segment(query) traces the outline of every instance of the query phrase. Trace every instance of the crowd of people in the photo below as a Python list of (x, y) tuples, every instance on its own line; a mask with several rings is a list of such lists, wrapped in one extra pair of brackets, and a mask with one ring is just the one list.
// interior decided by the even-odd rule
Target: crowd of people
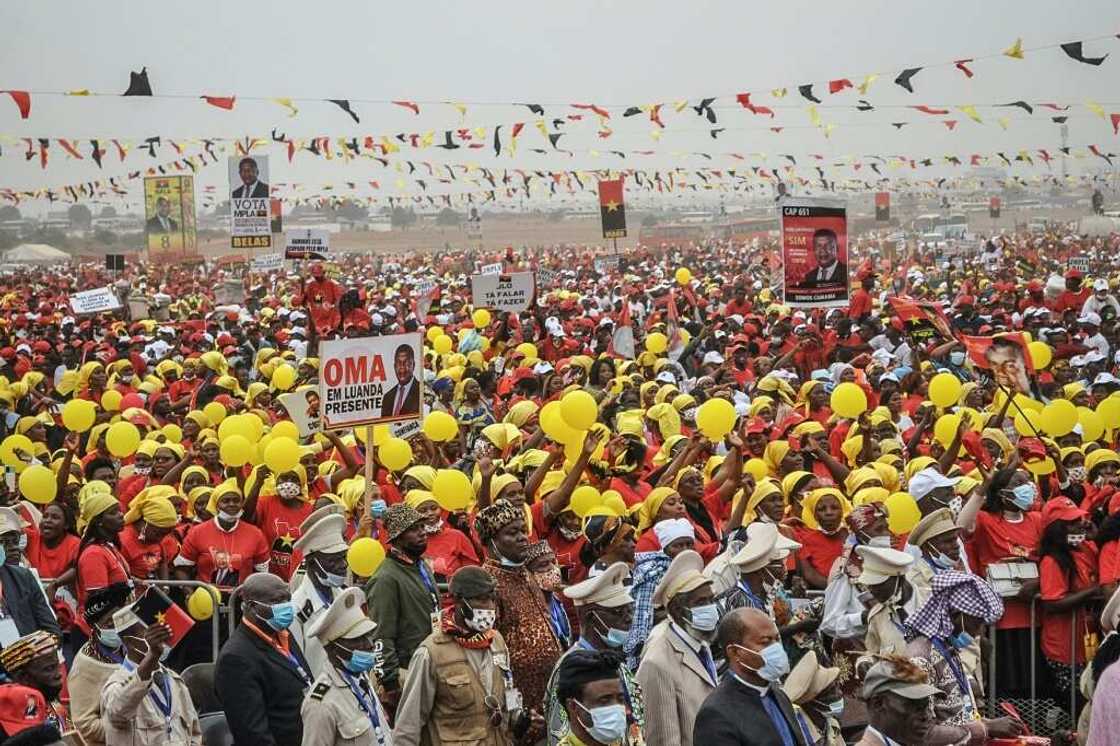
[[(169, 744), (234, 743), (240, 746), (472, 744), (873, 746), (1013, 743), (1034, 731), (1103, 746), (1120, 723), (1120, 458), (1115, 437), (1120, 424), (1119, 236), (1090, 239), (1057, 230), (1007, 233), (950, 255), (915, 244), (890, 246), (873, 232), (850, 241), (851, 303), (835, 308), (790, 308), (771, 284), (774, 239), (637, 248), (620, 256), (580, 247), (396, 257), (349, 256), (263, 275), (228, 267), (130, 264), (120, 277), (86, 265), (20, 270), (0, 278), (0, 492), (0, 743)], [(451, 415), (458, 431), (446, 440), (412, 429), (410, 463), (391, 470), (365, 432), (318, 432), (299, 438), (299, 464), (275, 472), (255, 449), (246, 463), (224, 447), (223, 417), (251, 416), (259, 439), (295, 431), (279, 396), (318, 387), (319, 345), (327, 338), (422, 333), (423, 416)], [(525, 311), (478, 314), (471, 301), (471, 273), (500, 260), (506, 271), (534, 271), (537, 292)], [(1005, 378), (968, 353), (964, 338), (994, 338), (1018, 332), (1050, 353), (1027, 371), (1028, 389), (1011, 392)], [(129, 296), (166, 299), (148, 318), (71, 312), (71, 293), (114, 284)], [(576, 391), (591, 395), (595, 423), (579, 430), (545, 409)], [(1079, 408), (1077, 425), (1060, 433), (1032, 412), (1063, 400)], [(359, 539), (376, 540), (385, 556), (364, 576), (350, 552)], [(718, 434), (700, 420), (716, 399), (734, 409), (734, 422)], [(82, 399), (97, 412), (92, 427), (69, 428), (62, 411)], [(855, 385), (867, 403), (857, 412), (833, 412), (835, 391)], [(109, 437), (115, 422), (132, 423), (142, 439), (125, 453)], [(467, 494), (448, 501), (436, 477), (459, 470)], [(24, 473), (46, 466), (56, 482), (46, 501)], [(948, 373), (958, 384), (953, 402), (931, 395), (931, 380)], [(240, 276), (244, 299), (218, 303), (213, 290)], [(891, 297), (931, 310), (924, 321), (901, 317)]]

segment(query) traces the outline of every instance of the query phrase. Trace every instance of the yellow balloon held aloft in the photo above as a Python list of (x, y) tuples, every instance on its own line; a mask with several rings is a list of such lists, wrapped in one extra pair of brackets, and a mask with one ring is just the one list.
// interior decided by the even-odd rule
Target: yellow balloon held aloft
[(529, 342), (524, 342), (516, 346), (515, 349), (527, 358), (532, 359), (538, 359), (538, 351), (535, 345)]
[(132, 455), (137, 449), (141, 441), (140, 431), (131, 422), (121, 421), (111, 425), (106, 432), (106, 444), (111, 454), (119, 458), (123, 458)]
[(682, 267), (677, 269), (674, 276), (677, 283), (682, 286), (687, 285), (692, 281), (692, 273), (688, 268)]
[(162, 427), (162, 432), (169, 442), (177, 444), (181, 442), (183, 435), (181, 427), (173, 423), (168, 423)]
[(57, 490), (57, 477), (48, 467), (38, 464), (29, 466), (23, 470), (18, 479), (19, 490), (24, 497), (36, 504), (44, 505), (52, 502), (55, 498)]
[(251, 442), (255, 441), (259, 436), (258, 432), (252, 422), (253, 419), (260, 420), (253, 415), (233, 415), (225, 418), (220, 424), (218, 428), (218, 437), (220, 442), (223, 442), (230, 437), (234, 435), (238, 435)]
[(227, 415), (227, 411), (224, 405), (218, 402), (209, 402), (203, 409), (203, 413), (211, 424), (211, 426), (218, 426), (224, 420)]
[(290, 364), (284, 363), (277, 367), (272, 374), (271, 381), (273, 387), (280, 391), (289, 391), (295, 383), (297, 376), (297, 371)]
[(449, 512), (462, 511), (470, 505), (474, 498), (472, 485), (470, 479), (463, 472), (456, 469), (439, 469), (434, 478), (432, 486), (432, 493), (440, 507)]
[(438, 326), (433, 326), (428, 328), (425, 335), (426, 339), (429, 343), (433, 343), (437, 338), (444, 335), (444, 332), (442, 328)]
[(581, 434), (569, 426), (564, 419), (561, 412), (561, 402), (555, 400), (545, 405), (541, 410), (539, 416), (539, 422), (546, 435), (555, 442), (565, 444), (577, 438)]
[(656, 355), (666, 351), (668, 344), (668, 340), (665, 334), (658, 332), (654, 332), (646, 336), (645, 341), (645, 346), (646, 350)]
[(220, 447), (220, 454), (222, 462), (227, 466), (240, 467), (249, 461), (253, 450), (253, 446), (247, 439), (240, 435), (231, 435), (221, 442)]
[(347, 550), (347, 564), (355, 576), (367, 578), (373, 575), (385, 558), (385, 550), (379, 541), (369, 537), (362, 537), (355, 540)]
[(1097, 405), (1096, 411), (1101, 417), (1105, 428), (1114, 429), (1120, 427), (1120, 397), (1114, 396), (1109, 396)]
[(958, 428), (961, 420), (960, 416), (955, 414), (945, 414), (938, 418), (934, 427), (934, 438), (942, 447), (947, 449), (950, 446)]
[(438, 354), (443, 355), (450, 353), (453, 346), (453, 341), (451, 337), (445, 334), (436, 338), (432, 344), (434, 349)]
[(123, 395), (117, 390), (110, 389), (104, 392), (101, 397), (101, 405), (104, 410), (108, 412), (119, 411)]
[(214, 599), (210, 591), (206, 588), (200, 588), (195, 589), (187, 599), (187, 610), (191, 617), (198, 621), (204, 621), (211, 618), (214, 612)]
[(897, 536), (912, 531), (922, 517), (919, 509), (914, 499), (910, 494), (903, 492), (898, 492), (889, 496), (885, 502), (885, 506), (888, 512), (888, 525), (892, 534)]
[(1039, 433), (1043, 431), (1042, 420), (1042, 415), (1037, 410), (1024, 408), (1021, 412), (1017, 413), (1014, 418), (1014, 425), (1017, 432), (1021, 435), (1028, 437), (1038, 437)]
[(481, 329), (487, 327), (491, 322), (491, 313), (486, 309), (476, 309), (472, 315), (472, 320), (476, 329)]
[(289, 420), (282, 420), (275, 423), (272, 427), (270, 431), (274, 438), (284, 438), (298, 441), (299, 437), (299, 430), (295, 423)]
[(606, 490), (602, 495), (602, 503), (603, 507), (610, 509), (618, 516), (623, 517), (628, 516), (628, 510), (624, 500), (618, 492), (614, 490)]
[(11, 434), (0, 445), (0, 460), (5, 465), (12, 468), (18, 473), (27, 467), (27, 462), (20, 458), (19, 453), (23, 453), (28, 457), (32, 456), (34, 447), (32, 442), (27, 436), (20, 434)]
[(458, 433), (458, 424), (454, 417), (444, 411), (432, 411), (425, 419), (423, 423), (423, 433), (434, 442), (447, 442), (453, 440)]
[(937, 407), (946, 408), (957, 404), (962, 388), (962, 383), (956, 376), (948, 372), (942, 372), (934, 376), (930, 381), (928, 389), (929, 398)]
[(573, 511), (577, 516), (583, 517), (592, 509), (602, 504), (602, 497), (598, 490), (594, 487), (589, 485), (583, 485), (575, 489), (572, 493), (569, 505), (569, 509)]
[(750, 458), (744, 466), (744, 471), (752, 476), (756, 482), (761, 480), (768, 476), (769, 472), (769, 468), (764, 460), (757, 458)]
[(699, 406), (696, 413), (696, 423), (702, 434), (710, 440), (717, 441), (727, 436), (733, 430), (737, 414), (734, 407), (728, 400), (716, 397), (708, 400)]
[(82, 399), (75, 399), (68, 402), (63, 406), (61, 415), (64, 426), (72, 432), (80, 433), (89, 430), (96, 421), (96, 406), (93, 402)]
[(1078, 407), (1078, 421), (1082, 428), (1082, 442), (1096, 441), (1103, 435), (1104, 429), (1104, 425), (1103, 418), (1096, 412), (1086, 407)]
[(293, 440), (286, 438), (273, 438), (265, 448), (263, 454), (263, 460), (265, 464), (275, 475), (292, 470), (299, 463), (299, 445)]
[(1054, 437), (1059, 437), (1069, 434), (1078, 423), (1078, 414), (1077, 407), (1070, 401), (1063, 399), (1056, 399), (1045, 406), (1041, 415), (1041, 420), (1043, 431)]
[(833, 390), (830, 400), (830, 405), (833, 412), (842, 417), (853, 419), (857, 418), (866, 411), (868, 406), (865, 392), (856, 383), (845, 382), (840, 384)]
[(560, 413), (565, 423), (575, 431), (587, 431), (598, 418), (598, 407), (596, 401), (588, 392), (581, 390), (574, 390), (564, 395), (560, 401)]
[(411, 463), (413, 455), (412, 450), (407, 441), (400, 438), (390, 437), (378, 447), (378, 459), (386, 468), (392, 471), (400, 471), (406, 468)]
[(1042, 370), (1048, 367), (1052, 359), (1052, 348), (1047, 344), (1040, 341), (1033, 341), (1028, 344), (1028, 349), (1031, 359), (1033, 367), (1037, 370)]

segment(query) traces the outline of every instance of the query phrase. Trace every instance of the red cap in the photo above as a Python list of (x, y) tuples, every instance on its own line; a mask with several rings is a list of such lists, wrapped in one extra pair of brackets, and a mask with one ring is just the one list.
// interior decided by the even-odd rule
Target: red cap
[(1082, 279), (1083, 277), (1082, 272), (1076, 269), (1069, 269), (1064, 276), (1066, 280), (1073, 279)]
[(1042, 509), (1042, 526), (1043, 530), (1056, 521), (1060, 520), (1071, 521), (1085, 520), (1086, 513), (1067, 497), (1063, 496), (1057, 496), (1046, 502)]
[(7, 735), (13, 736), (27, 729), (39, 726), (44, 723), (48, 713), (44, 697), (38, 690), (20, 685), (10, 684), (0, 688), (0, 724)]
[(33, 343), (32, 348), (33, 352), (42, 353), (50, 352), (51, 348), (50, 343), (44, 340), (38, 340)]
[(955, 307), (959, 307), (967, 305), (971, 306), (975, 304), (975, 297), (967, 295), (962, 295), (957, 298), (955, 302)]

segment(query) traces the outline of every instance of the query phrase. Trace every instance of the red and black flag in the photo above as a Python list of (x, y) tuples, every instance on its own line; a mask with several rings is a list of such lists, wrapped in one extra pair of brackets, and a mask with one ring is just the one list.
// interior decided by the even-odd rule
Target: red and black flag
[(158, 624), (165, 624), (170, 627), (172, 635), (170, 644), (173, 648), (190, 630), (194, 624), (194, 620), (180, 607), (173, 602), (168, 596), (155, 586), (149, 586), (143, 595), (133, 604), (133, 608), (138, 617), (145, 623), (149, 625)]
[(603, 238), (621, 238), (627, 236), (623, 191), (623, 179), (620, 175), (619, 179), (609, 180), (602, 180), (598, 182)]
[(1001, 208), (1001, 199), (997, 196), (991, 196), (989, 203), (989, 217), (992, 219), (996, 219), (1000, 218)]
[(880, 222), (888, 222), (890, 219), (890, 196), (889, 192), (877, 192), (875, 195), (875, 210), (876, 220)]

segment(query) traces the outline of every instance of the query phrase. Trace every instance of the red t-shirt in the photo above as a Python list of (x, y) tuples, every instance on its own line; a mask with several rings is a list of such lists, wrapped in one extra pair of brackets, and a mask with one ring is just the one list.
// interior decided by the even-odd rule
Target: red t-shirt
[(106, 544), (90, 544), (82, 551), (77, 561), (77, 592), (79, 607), (75, 622), (86, 635), (90, 631), (84, 620), (84, 604), (90, 590), (104, 588), (115, 583), (129, 581), (128, 564), (117, 548)]
[[(1047, 659), (1066, 664), (1071, 664), (1071, 639), (1078, 664), (1084, 664), (1086, 660), (1083, 637), (1091, 628), (1093, 617), (1083, 605), (1076, 610), (1076, 633), (1073, 629), (1073, 612), (1069, 610), (1051, 613), (1044, 610), (1041, 617), (1042, 628), (1041, 645), (1044, 654)], [(1075, 567), (1074, 576), (1071, 580), (1053, 557), (1047, 556), (1042, 558), (1039, 571), (1041, 590), (1041, 600), (1046, 601), (1056, 601), (1094, 584), (1097, 578), (1098, 550), (1093, 542), (1087, 541), (1072, 551)]]
[(228, 589), (238, 585), (255, 571), (255, 567), (266, 565), (270, 559), (269, 545), (260, 529), (244, 521), (239, 521), (232, 531), (224, 531), (217, 525), (217, 518), (192, 527), (185, 539), (179, 556), (197, 566), (196, 579)]
[(870, 313), (872, 309), (872, 299), (869, 293), (865, 290), (861, 288), (853, 293), (850, 300), (848, 316), (853, 319), (858, 319), (865, 315)]
[[(1008, 522), (1001, 513), (992, 513), (981, 509), (977, 516), (976, 527), (970, 542), (972, 549), (970, 556), (975, 559), (974, 572), (981, 577), (985, 577), (988, 565), (1016, 558), (1022, 558), (1037, 561), (1042, 532), (1041, 517), (1038, 512), (1026, 512), (1022, 521), (1017, 523)], [(1029, 604), (1005, 598), (1005, 613), (997, 624), (997, 629), (1017, 629), (1030, 627), (1030, 615)]]
[(145, 579), (158, 577), (158, 569), (161, 564), (170, 565), (179, 550), (179, 543), (173, 534), (166, 535), (157, 543), (140, 542), (139, 533), (134, 523), (125, 527), (118, 536), (121, 552), (128, 564), (131, 577)]
[(430, 563), (434, 572), (442, 579), (448, 578), (463, 566), (482, 564), (469, 538), (459, 530), (445, 524), (437, 534), (428, 536), (428, 544), (424, 556)]
[(1102, 585), (1106, 585), (1120, 581), (1120, 540), (1114, 540), (1107, 543), (1100, 548), (1099, 563), (1099, 581)]
[(580, 553), (587, 540), (581, 533), (575, 540), (568, 540), (557, 530), (553, 530), (554, 522), (545, 519), (543, 510), (544, 502), (538, 501), (530, 506), (533, 523), (539, 534), (545, 537), (556, 556), (557, 562), (567, 583), (573, 584), (586, 578), (587, 568), (582, 565), (579, 559)]
[(38, 572), (41, 578), (48, 579), (57, 578), (76, 563), (80, 539), (76, 536), (69, 534), (64, 535), (60, 543), (54, 548), (47, 547), (42, 540), (40, 532), (28, 532), (28, 546), (26, 552), (27, 560)]
[(286, 505), (277, 496), (264, 496), (259, 499), (256, 510), (256, 522), (261, 531), (270, 550), (269, 572), (289, 581), (293, 570), (292, 557), (294, 549), (294, 543), (301, 535), (300, 526), (313, 509), (313, 502), (302, 502), (294, 508)]
[(128, 507), (133, 498), (149, 485), (150, 481), (149, 475), (132, 475), (120, 482), (117, 487), (119, 503), (122, 512), (127, 512)]
[(843, 551), (845, 536), (844, 532), (838, 531), (832, 535), (828, 535), (819, 530), (806, 527), (795, 528), (796, 540), (803, 545), (797, 553), (800, 561), (810, 566), (823, 577), (827, 579), (835, 562), (841, 555)]
[(640, 480), (634, 488), (622, 479), (617, 477), (613, 477), (608, 488), (619, 492), (628, 508), (643, 501), (648, 494), (653, 488), (649, 483)]

